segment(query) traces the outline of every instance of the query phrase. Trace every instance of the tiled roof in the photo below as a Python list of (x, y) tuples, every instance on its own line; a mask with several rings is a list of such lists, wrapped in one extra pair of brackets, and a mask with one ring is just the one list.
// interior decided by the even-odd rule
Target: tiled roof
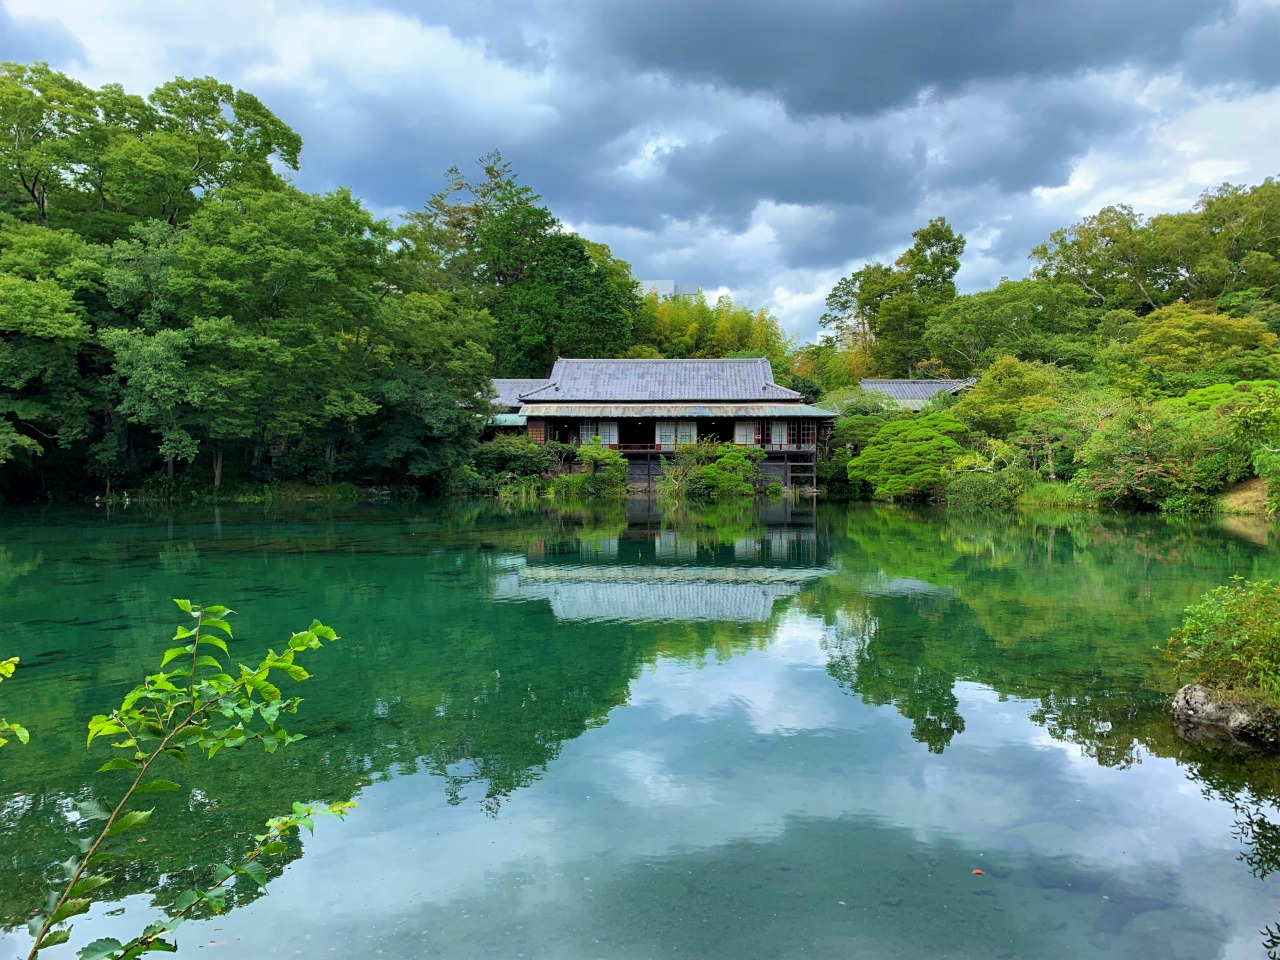
[(890, 379), (864, 379), (859, 382), (864, 390), (882, 393), (897, 401), (926, 400), (941, 392), (955, 393), (974, 384), (977, 380), (970, 378), (961, 380), (912, 380)]
[(674, 359), (558, 359), (546, 386), (521, 394), (524, 403), (561, 403), (574, 401), (654, 402), (699, 401), (802, 401), (802, 394), (775, 384), (769, 360), (761, 358), (692, 360)]
[(494, 403), (496, 407), (503, 409), (517, 408), (521, 405), (520, 395), (548, 384), (550, 381), (546, 379), (493, 379), (493, 383), (498, 395)]

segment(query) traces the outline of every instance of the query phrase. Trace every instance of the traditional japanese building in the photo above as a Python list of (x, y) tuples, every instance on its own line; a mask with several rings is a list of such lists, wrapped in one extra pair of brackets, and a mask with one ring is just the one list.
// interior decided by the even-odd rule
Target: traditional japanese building
[(578, 446), (598, 436), (602, 443), (623, 453), (631, 463), (630, 479), (637, 482), (659, 474), (662, 455), (671, 455), (679, 445), (705, 439), (761, 448), (766, 455), (760, 470), (786, 484), (815, 484), (817, 445), (835, 414), (806, 403), (800, 393), (776, 384), (768, 359), (590, 359), (558, 360), (546, 381), (494, 380), (506, 414), (522, 418), (529, 437), (539, 443), (553, 440)]

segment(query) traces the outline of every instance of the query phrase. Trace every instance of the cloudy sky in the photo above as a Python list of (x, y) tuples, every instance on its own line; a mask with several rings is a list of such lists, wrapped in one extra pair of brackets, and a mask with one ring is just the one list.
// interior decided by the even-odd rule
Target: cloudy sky
[(1027, 273), (1027, 251), (1050, 232), (1110, 203), (1129, 202), (1145, 214), (1188, 208), (1203, 190), (1223, 182), (1254, 183), (1280, 172), (1280, 0), (848, 0), (844, 2), (663, 2), (659, 0), (308, 0), (304, 3), (263, 0), (0, 0), (0, 59), (44, 61), (94, 86), (114, 81), (139, 94), (176, 75), (211, 75), (257, 94), (305, 138), (298, 185), (314, 191), (346, 184), (375, 212), (390, 217), (417, 208), (442, 185), (442, 172), (498, 148), (565, 223), (631, 262), (641, 276), (695, 284), (773, 309), (798, 336), (811, 337), (825, 296), (837, 279), (871, 258), (892, 259), (929, 218), (943, 214), (970, 240), (959, 280), (968, 291)]

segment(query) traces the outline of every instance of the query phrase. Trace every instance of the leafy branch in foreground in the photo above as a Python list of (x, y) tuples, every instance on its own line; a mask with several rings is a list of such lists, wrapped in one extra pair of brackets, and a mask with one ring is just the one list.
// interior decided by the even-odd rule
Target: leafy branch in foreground
[[(194, 605), (183, 599), (174, 602), (195, 621), (192, 626), (179, 626), (173, 640), (186, 642), (165, 651), (159, 669), (128, 693), (114, 712), (93, 717), (88, 726), (88, 745), (100, 738), (118, 738), (110, 745), (117, 752), (99, 768), (99, 772), (124, 771), (132, 778), (111, 810), (92, 799), (75, 804), (82, 827), (90, 828), (76, 839), (77, 852), (61, 864), (66, 883), (50, 891), (44, 912), (31, 920), (29, 928), (34, 940), (27, 960), (33, 960), (44, 949), (70, 940), (69, 920), (90, 910), (94, 892), (109, 884), (111, 878), (95, 871), (115, 852), (120, 836), (146, 825), (153, 811), (130, 807), (138, 795), (179, 790), (178, 782), (153, 775), (153, 767), (167, 758), (185, 765), (191, 755), (215, 756), (221, 749), (236, 749), (256, 740), (270, 753), (303, 737), (290, 734), (280, 725), (280, 715), (296, 713), (301, 698), (284, 696), (275, 681), (280, 673), (295, 681), (304, 681), (310, 674), (296, 661), (302, 655), (338, 638), (332, 629), (315, 620), (306, 630), (293, 634), (281, 654), (271, 649), (255, 668), (232, 663), (227, 644), (232, 637), (227, 607)], [(179, 899), (168, 922), (148, 926), (139, 937), (124, 944), (112, 939), (94, 941), (79, 953), (81, 960), (130, 959), (152, 951), (173, 952), (177, 946), (162, 938), (200, 908), (218, 912), (231, 883), (242, 876), (265, 890), (266, 871), (261, 858), (284, 851), (286, 834), (301, 828), (311, 829), (313, 816), (327, 814), (342, 816), (354, 805), (349, 802), (313, 805), (295, 803), (290, 814), (272, 819), (238, 866), (219, 864), (208, 889), (187, 891)], [(164, 670), (176, 660), (178, 669)]]
[[(20, 742), (24, 744), (29, 741), (29, 732), (19, 724), (10, 722), (0, 717), (0, 748), (8, 742), (7, 735), (14, 736)], [(12, 657), (0, 662), (0, 681), (12, 677), (20, 658)]]

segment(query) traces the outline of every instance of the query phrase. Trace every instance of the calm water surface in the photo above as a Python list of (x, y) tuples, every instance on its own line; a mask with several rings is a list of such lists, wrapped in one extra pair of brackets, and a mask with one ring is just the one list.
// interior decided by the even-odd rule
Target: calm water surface
[(323, 822), (274, 867), (267, 897), (236, 889), (230, 913), (181, 928), (181, 957), (892, 958), (1265, 958), (1265, 927), (1280, 922), (1278, 764), (1232, 760), (1183, 745), (1172, 736), (1162, 705), (1173, 684), (1156, 649), (1190, 601), (1231, 575), (1280, 577), (1280, 552), (1267, 529), (1173, 525), (1152, 519), (1067, 514), (992, 522), (874, 508), (783, 508), (714, 517), (665, 517), (638, 503), (624, 511), (506, 514), (487, 508), (358, 509), (291, 514), (248, 509), (168, 512), (64, 510), (0, 512), (0, 656), (21, 655), (20, 674), (0, 690), (0, 714), (27, 724), (33, 743), (0, 751), (0, 959), (28, 949), (24, 925), (65, 856), (70, 801), (111, 788), (84, 744), (84, 720), (109, 708), (154, 663), (179, 619), (169, 597), (234, 606), (245, 660), (318, 616), (344, 637), (316, 656), (293, 729), (310, 737), (274, 756), (240, 752), (178, 774), (185, 791), (160, 796), (145, 843), (134, 843), (111, 902), (78, 924), (73, 942), (132, 934), (293, 799), (358, 800), (346, 822)]

